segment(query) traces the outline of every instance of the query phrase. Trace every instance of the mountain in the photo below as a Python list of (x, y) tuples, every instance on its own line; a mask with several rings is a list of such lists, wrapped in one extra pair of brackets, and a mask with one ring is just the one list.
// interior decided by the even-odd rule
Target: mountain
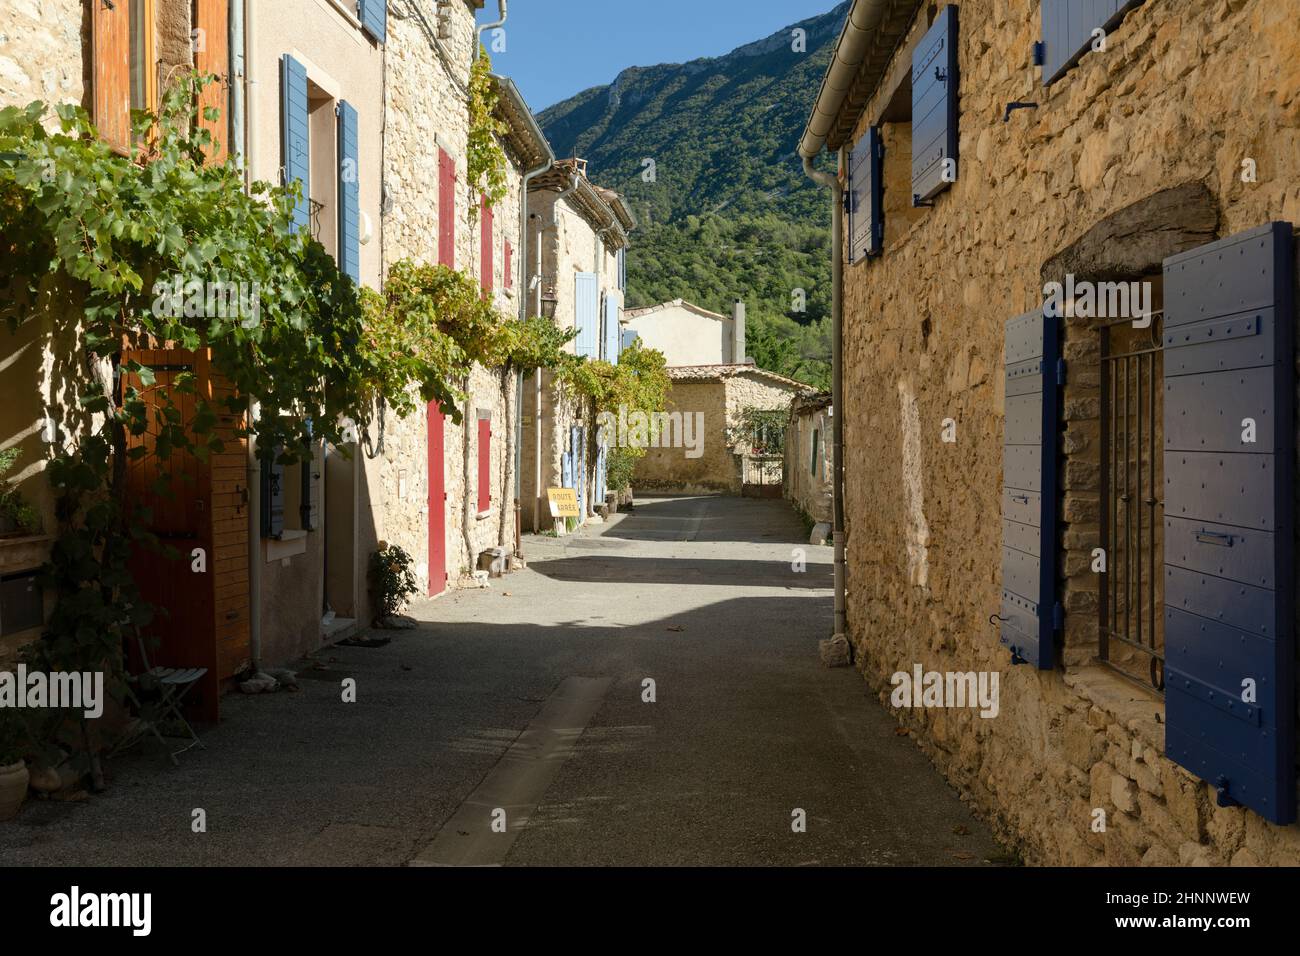
[[(628, 260), (628, 305), (633, 308), (679, 297), (727, 314), (735, 298), (745, 299), (750, 319), (749, 349), (760, 365), (822, 385), (828, 382), (830, 281), (828, 196), (804, 176), (796, 148), (850, 4), (845, 1), (825, 14), (805, 20), (720, 57), (623, 70), (611, 85), (589, 89), (544, 111), (538, 117), (558, 156), (586, 158), (591, 180), (623, 193), (640, 221)], [(804, 48), (796, 51), (796, 30), (803, 30)], [(798, 310), (798, 289), (803, 289), (806, 308)]]

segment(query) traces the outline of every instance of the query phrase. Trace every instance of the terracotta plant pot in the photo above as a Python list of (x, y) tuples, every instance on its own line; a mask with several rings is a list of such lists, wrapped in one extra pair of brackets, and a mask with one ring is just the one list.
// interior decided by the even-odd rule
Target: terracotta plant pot
[(0, 768), (0, 821), (15, 818), (26, 799), (30, 775), (25, 763), (21, 761), (14, 764)]

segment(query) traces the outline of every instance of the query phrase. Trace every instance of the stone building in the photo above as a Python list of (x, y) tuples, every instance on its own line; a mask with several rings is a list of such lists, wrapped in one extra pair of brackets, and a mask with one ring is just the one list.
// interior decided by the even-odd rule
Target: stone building
[(858, 669), (887, 703), (896, 672), (1000, 672), (1001, 708), (993, 720), (956, 707), (900, 708), (896, 714), (945, 774), (1030, 861), (1061, 864), (1298, 864), (1300, 832), (1295, 826), (1292, 460), (1295, 455), (1292, 225), (1300, 215), (1300, 35), (1286, 6), (1262, 0), (1157, 1), (1067, 5), (1051, 0), (967, 0), (959, 4), (855, 1), (804, 141), (836, 151), (847, 201), (843, 266), (844, 474), (848, 529), (847, 618)]
[(812, 522), (829, 524), (832, 519), (832, 396), (827, 393), (798, 396), (791, 402), (789, 421), (786, 428), (784, 451), (784, 496), (798, 507)]
[[(589, 359), (617, 362), (622, 346), (620, 322), (624, 303), (626, 252), (635, 221), (620, 195), (589, 182), (584, 160), (558, 160), (549, 171), (532, 179), (528, 189), (528, 217), (530, 232), (527, 293), (532, 297), (527, 313), (552, 317), (558, 326), (578, 332), (566, 349)], [(607, 436), (597, 435), (594, 408), (556, 380), (552, 371), (543, 370), (524, 379), (522, 412), (521, 519), (525, 528), (536, 531), (553, 527), (547, 497), (548, 488), (574, 488), (578, 493), (583, 522), (595, 516), (605, 500), (604, 475)]]
[[(668, 420), (651, 439), (651, 447), (636, 464), (633, 482), (635, 490), (681, 493), (717, 493), (739, 495), (748, 489), (769, 488), (769, 493), (780, 495), (784, 444), (776, 437), (778, 420), (783, 427), (793, 399), (812, 390), (810, 386), (756, 367), (753, 363), (669, 367), (667, 371), (672, 383), (667, 403)], [(754, 416), (754, 412), (766, 412), (771, 416)]]
[[(106, 144), (124, 156), (133, 149), (129, 110), (158, 108), (162, 91), (173, 76), (196, 68), (220, 78), (204, 92), (203, 105), (220, 109), (220, 119), (206, 122), (214, 136), (213, 161), (225, 159), (239, 132), (230, 122), (231, 31), (226, 0), (132, 0), (111, 4), (51, 1), (6, 3), (0, 11), (0, 107), (69, 103), (84, 107)], [(200, 575), (156, 553), (138, 553), (134, 563), (144, 598), (170, 611), (169, 627), (153, 655), (155, 663), (206, 667), (208, 672), (190, 698), (202, 717), (216, 718), (220, 686), (248, 662), (250, 617), (247, 574), (250, 530), (240, 489), (247, 487), (246, 446), (238, 431), (242, 416), (225, 415), (214, 430), (226, 448), (190, 470), (199, 492), (189, 492), (151, 526), (183, 554), (200, 547), (208, 557), (208, 573)], [(0, 331), (0, 388), (7, 397), (0, 411), (0, 450), (15, 450), (21, 455), (11, 475), (20, 494), (41, 513), (39, 529), (0, 530), (0, 665), (13, 662), (22, 646), (41, 636), (53, 596), (39, 594), (35, 572), (49, 556), (56, 526), (53, 497), (43, 471), (55, 451), (72, 447), (88, 423), (76, 413), (76, 397), (86, 390), (74, 342), (54, 337), (55, 325), (76, 326), (75, 317), (41, 310), (22, 323), (16, 334)], [(228, 386), (207, 367), (207, 352), (145, 347), (136, 342), (120, 358), (156, 368), (159, 386), (181, 370), (193, 372), (199, 393), (218, 398)], [(136, 505), (153, 506), (160, 501), (146, 466), (128, 474), (125, 496)], [(157, 407), (158, 388), (144, 388), (143, 402)], [(147, 438), (135, 437), (132, 446), (146, 445)]]

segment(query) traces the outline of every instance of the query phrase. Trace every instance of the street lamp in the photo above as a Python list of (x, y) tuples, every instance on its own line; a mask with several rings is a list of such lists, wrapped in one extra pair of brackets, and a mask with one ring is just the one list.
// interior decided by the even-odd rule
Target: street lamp
[(555, 318), (558, 306), (558, 296), (554, 288), (545, 290), (541, 298), (542, 313), (545, 318), (552, 320)]

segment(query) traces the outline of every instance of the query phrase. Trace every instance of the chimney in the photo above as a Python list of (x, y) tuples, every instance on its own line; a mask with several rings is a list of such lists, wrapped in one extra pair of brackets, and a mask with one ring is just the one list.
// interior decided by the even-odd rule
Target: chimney
[(733, 316), (734, 320), (733, 339), (733, 364), (744, 364), (747, 360), (745, 355), (746, 343), (746, 308), (743, 301), (737, 300), (734, 305)]

